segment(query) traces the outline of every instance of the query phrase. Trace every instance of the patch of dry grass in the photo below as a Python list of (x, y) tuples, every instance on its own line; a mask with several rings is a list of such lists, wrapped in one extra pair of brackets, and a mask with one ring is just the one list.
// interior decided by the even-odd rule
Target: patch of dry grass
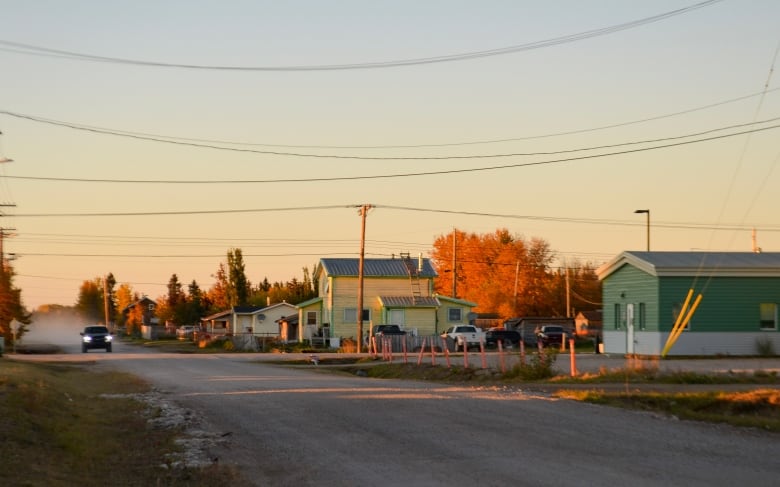
[(125, 395), (148, 391), (147, 385), (131, 375), (114, 372), (96, 372), (87, 364), (43, 364), (0, 360), (0, 439), (0, 456), (6, 466), (1, 484), (19, 486), (60, 485), (101, 486), (109, 485), (140, 486), (160, 485), (173, 486), (195, 485), (220, 486), (239, 479), (229, 467), (217, 466), (202, 469), (161, 469), (166, 455), (179, 449), (174, 442), (180, 431), (149, 427), (149, 412), (145, 405)]
[(711, 392), (689, 393), (634, 392), (626, 393), (591, 390), (585, 391), (562, 390), (557, 392), (556, 396), (587, 402), (626, 408), (660, 412), (683, 419), (724, 423), (739, 426), (755, 427), (774, 432), (780, 432), (780, 390), (772, 389), (757, 389), (743, 392)]

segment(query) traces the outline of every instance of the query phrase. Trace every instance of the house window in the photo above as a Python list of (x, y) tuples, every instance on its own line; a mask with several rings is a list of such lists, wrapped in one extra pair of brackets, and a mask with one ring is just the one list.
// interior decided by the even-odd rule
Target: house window
[[(676, 324), (679, 316), (682, 309), (682, 303), (674, 303), (672, 310), (672, 319), (673, 317), (672, 328)], [(684, 330), (691, 330), (692, 317), (688, 322), (684, 328)], [(690, 312), (690, 305), (686, 310), (686, 314)], [(679, 319), (681, 320), (685, 320), (685, 314)]]
[(645, 330), (646, 328), (646, 307), (645, 303), (639, 303), (638, 314), (639, 329), (641, 330)]
[(315, 311), (308, 311), (306, 314), (306, 321), (307, 325), (317, 325), (317, 312)]
[[(344, 323), (357, 323), (357, 308), (345, 308), (344, 313)], [(370, 309), (363, 309), (363, 314), (362, 319), (365, 323), (365, 321), (370, 321)]]
[(618, 331), (621, 327), (621, 321), (622, 317), (621, 312), (621, 306), (618, 302), (614, 306), (614, 328)]
[(760, 303), (760, 330), (777, 330), (778, 314), (778, 308), (777, 304), (771, 303)]
[(448, 322), (454, 322), (458, 323), (462, 322), (462, 309), (460, 308), (448, 308)]
[(155, 307), (155, 305), (156, 304), (152, 303), (148, 305), (148, 310), (153, 311), (154, 311)]

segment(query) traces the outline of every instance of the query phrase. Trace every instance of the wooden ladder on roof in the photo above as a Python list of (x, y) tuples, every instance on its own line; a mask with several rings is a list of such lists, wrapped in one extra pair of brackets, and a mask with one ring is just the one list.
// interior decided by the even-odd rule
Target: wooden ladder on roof
[(419, 268), (411, 258), (409, 253), (401, 253), (400, 255), (405, 265), (410, 278), (411, 295), (414, 303), (417, 303), (419, 299), (422, 296), (420, 283)]

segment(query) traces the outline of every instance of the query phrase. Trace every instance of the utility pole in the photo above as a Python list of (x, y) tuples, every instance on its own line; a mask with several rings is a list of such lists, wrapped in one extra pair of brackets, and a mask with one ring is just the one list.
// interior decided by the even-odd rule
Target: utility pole
[(518, 288), (519, 274), (520, 262), (518, 259), (516, 262), (515, 278), (514, 287), (513, 312), (513, 316), (517, 316), (517, 308)]
[(569, 269), (566, 261), (564, 260), (565, 271), (566, 303), (566, 317), (569, 318), (571, 317), (571, 309), (570, 288), (569, 273)]
[(453, 227), (453, 238), (452, 261), (452, 297), (457, 299), (457, 268), (456, 249), (457, 229)]
[(364, 204), (360, 207), (361, 225), (360, 250), (358, 276), (357, 319), (357, 353), (361, 353), (362, 349), (363, 333), (363, 292), (364, 270), (365, 238), (365, 234), (366, 218), (368, 210), (372, 208), (372, 205)]
[(103, 284), (104, 306), (105, 324), (112, 333), (113, 330), (110, 324), (109, 317), (109, 299), (108, 292), (107, 277), (103, 275)]
[[(4, 238), (13, 235), (7, 231), (16, 231), (12, 228), (4, 228), (0, 227), (0, 272), (4, 273), (6, 269), (6, 262), (4, 250)], [(14, 206), (16, 205), (4, 204), (0, 204), (0, 207), (7, 206)]]

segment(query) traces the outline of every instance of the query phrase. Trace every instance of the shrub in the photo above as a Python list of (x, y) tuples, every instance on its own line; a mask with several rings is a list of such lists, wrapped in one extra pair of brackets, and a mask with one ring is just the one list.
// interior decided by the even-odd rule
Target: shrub
[(339, 352), (344, 353), (356, 353), (357, 349), (357, 342), (351, 337), (342, 339), (340, 345)]
[(517, 363), (505, 376), (509, 378), (518, 378), (522, 380), (540, 380), (550, 378), (554, 376), (553, 366), (556, 360), (558, 352), (554, 350), (548, 350), (531, 356), (529, 363)]
[(762, 338), (757, 338), (755, 343), (757, 352), (758, 355), (766, 357), (771, 356), (775, 356), (776, 354), (773, 341), (768, 338), (770, 337), (760, 337)]

